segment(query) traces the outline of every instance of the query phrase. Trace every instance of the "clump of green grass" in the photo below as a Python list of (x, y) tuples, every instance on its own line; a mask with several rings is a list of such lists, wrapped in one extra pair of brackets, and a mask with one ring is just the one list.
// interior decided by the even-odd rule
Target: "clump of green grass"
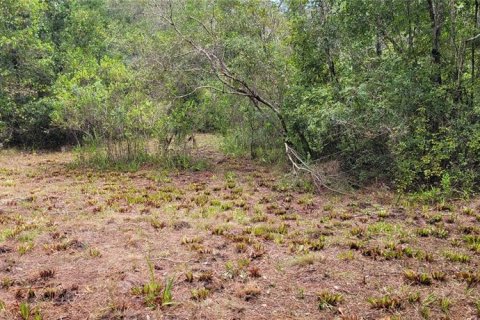
[(339, 305), (343, 300), (343, 296), (341, 294), (327, 291), (324, 291), (317, 294), (317, 300), (319, 304), (318, 306), (320, 310), (323, 310), (328, 308), (332, 308)]

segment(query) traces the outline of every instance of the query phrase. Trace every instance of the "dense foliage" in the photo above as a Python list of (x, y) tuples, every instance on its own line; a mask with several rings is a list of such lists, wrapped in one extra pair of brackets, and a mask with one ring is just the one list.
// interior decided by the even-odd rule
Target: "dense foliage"
[(0, 0), (0, 135), (3, 144), (36, 147), (59, 146), (75, 138), (78, 143), (93, 142), (106, 147), (107, 156), (115, 160), (145, 152), (146, 141), (155, 140), (163, 153), (174, 143), (179, 144), (195, 132), (216, 132), (225, 135), (225, 151), (238, 155), (246, 155), (268, 162), (276, 161), (290, 148), (311, 164), (322, 162), (337, 163), (342, 171), (361, 184), (380, 180), (390, 182), (402, 190), (427, 190), (434, 195), (471, 194), (480, 183), (480, 118), (478, 53), (480, 26), (479, 2), (475, 0), (452, 1), (442, 0), (291, 0), (287, 1), (249, 0), (150, 0), (26, 1)]

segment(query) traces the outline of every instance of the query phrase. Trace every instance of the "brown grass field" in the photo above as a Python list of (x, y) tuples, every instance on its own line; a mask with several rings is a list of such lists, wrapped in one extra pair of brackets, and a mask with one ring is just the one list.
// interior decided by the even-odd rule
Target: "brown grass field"
[(70, 167), (73, 156), (70, 152), (33, 154), (9, 150), (0, 152), (0, 319), (477, 319), (480, 315), (480, 201), (474, 200), (427, 206), (399, 200), (385, 188), (361, 191), (345, 197), (330, 193), (312, 194), (291, 185), (284, 174), (244, 159), (232, 159), (201, 145), (200, 149), (209, 160), (209, 168), (201, 171), (166, 171), (150, 166), (135, 172), (101, 171)]

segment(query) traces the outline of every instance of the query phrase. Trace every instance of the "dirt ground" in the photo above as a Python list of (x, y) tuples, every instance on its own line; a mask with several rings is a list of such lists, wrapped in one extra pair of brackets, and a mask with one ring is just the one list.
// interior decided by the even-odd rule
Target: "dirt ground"
[[(55, 319), (435, 319), (477, 319), (480, 314), (480, 209), (477, 200), (432, 206), (423, 206), (409, 203), (380, 188), (345, 196), (330, 194), (315, 195), (293, 186), (283, 174), (245, 159), (232, 159), (211, 151), (208, 155), (210, 166), (206, 170), (169, 172), (150, 166), (135, 172), (97, 171), (71, 168), (72, 154), (67, 152), (33, 154), (6, 150), (0, 153), (0, 310), (0, 319)], [(173, 281), (171, 300), (165, 287), (168, 281)]]

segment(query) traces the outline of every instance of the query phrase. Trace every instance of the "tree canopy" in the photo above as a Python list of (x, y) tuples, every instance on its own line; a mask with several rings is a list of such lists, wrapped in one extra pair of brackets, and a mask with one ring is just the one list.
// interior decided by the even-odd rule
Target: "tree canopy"
[(324, 174), (318, 172), (320, 163), (336, 163), (356, 186), (382, 180), (404, 191), (426, 190), (447, 195), (472, 193), (478, 190), (480, 179), (480, 150), (479, 53), (480, 17), (478, 0), (285, 0), (87, 0), (32, 0), (28, 1), (0, 0), (0, 139), (4, 145), (39, 148), (60, 146), (67, 143), (85, 144), (93, 141), (106, 147), (108, 156), (117, 159), (141, 152), (146, 141), (155, 140), (162, 151), (196, 132), (213, 132), (224, 135), (226, 151), (268, 162), (283, 159), (297, 170), (309, 171), (325, 187), (330, 183)]

